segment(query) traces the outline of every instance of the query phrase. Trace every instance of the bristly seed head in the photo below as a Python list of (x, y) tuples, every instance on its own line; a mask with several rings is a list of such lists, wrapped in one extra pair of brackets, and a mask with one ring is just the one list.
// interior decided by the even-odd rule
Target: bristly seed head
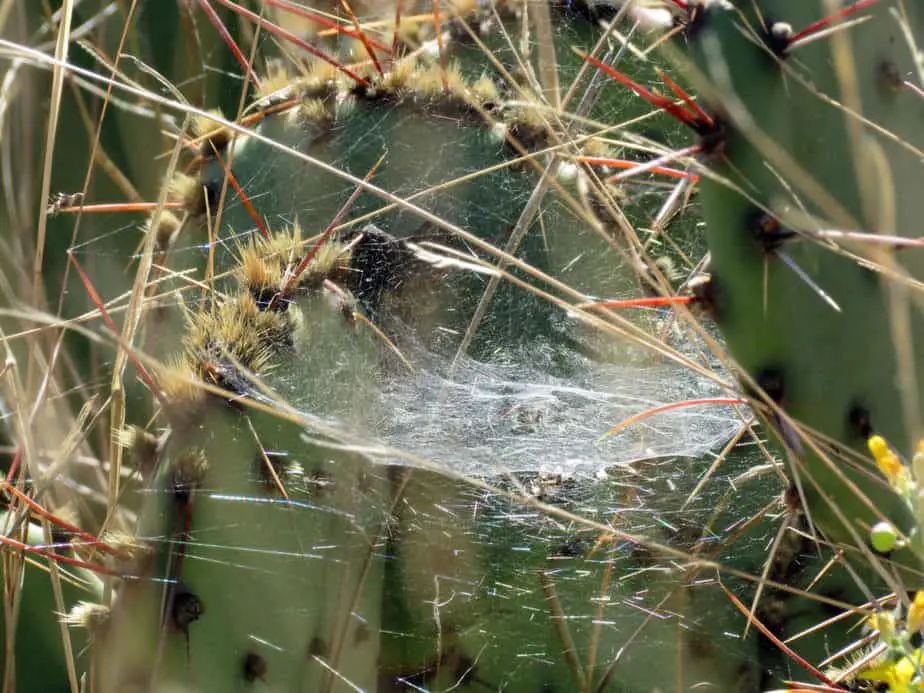
[[(240, 269), (237, 276), (240, 285), (252, 295), (259, 305), (279, 292), (294, 273), (309, 250), (308, 244), (302, 240), (302, 232), (297, 224), (290, 228), (275, 232), (269, 238), (253, 237), (248, 244), (240, 248)], [(304, 269), (290, 290), (297, 295), (319, 291), (326, 279), (340, 280), (349, 270), (351, 255), (349, 246), (340, 241), (331, 239), (317, 250), (311, 262)]]
[(107, 606), (86, 601), (79, 601), (68, 613), (59, 615), (61, 622), (72, 628), (84, 628), (93, 636), (103, 634), (108, 626), (112, 610)]
[(164, 413), (172, 429), (186, 430), (196, 422), (203, 411), (203, 407), (207, 401), (206, 392), (200, 384), (195, 370), (184, 354), (171, 359), (156, 371), (156, 380), (166, 404)]
[(290, 297), (279, 300), (282, 290), (297, 296), (323, 293), (325, 282), (345, 280), (355, 274), (350, 264), (353, 257), (350, 245), (337, 240), (329, 240), (317, 250), (312, 260), (289, 286), (292, 279), (309, 250), (297, 224), (264, 238), (255, 236), (237, 250), (241, 261), (235, 276), (242, 289), (211, 310), (189, 315), (190, 326), (184, 341), (184, 351), (178, 363), (161, 374), (160, 382), (166, 400), (177, 405), (173, 418), (183, 413), (182, 402), (201, 403), (205, 398), (201, 389), (194, 386), (196, 380), (227, 390), (238, 397), (249, 393), (252, 377), (266, 370), (275, 355), (295, 347), (296, 334), (302, 326), (301, 313)]
[(155, 551), (151, 545), (128, 533), (112, 531), (104, 533), (101, 539), (106, 545), (111, 547), (115, 551), (110, 555), (99, 556), (103, 563), (121, 575), (130, 576), (142, 576), (146, 574), (151, 563), (155, 556)]
[(255, 102), (259, 110), (265, 110), (293, 99), (295, 90), (293, 79), (287, 64), (278, 58), (267, 61), (266, 72), (261, 79), (259, 85), (256, 89)]
[(216, 212), (223, 181), (214, 181), (204, 182), (193, 176), (177, 171), (169, 181), (168, 197), (171, 202), (179, 202), (191, 219), (202, 220), (207, 214)]
[(250, 292), (242, 291), (220, 305), (215, 311), (196, 314), (185, 340), (185, 358), (191, 369), (203, 382), (243, 395), (247, 388), (247, 372), (256, 374), (265, 369), (276, 352), (292, 347), (292, 324), (287, 311), (269, 311), (261, 309)]

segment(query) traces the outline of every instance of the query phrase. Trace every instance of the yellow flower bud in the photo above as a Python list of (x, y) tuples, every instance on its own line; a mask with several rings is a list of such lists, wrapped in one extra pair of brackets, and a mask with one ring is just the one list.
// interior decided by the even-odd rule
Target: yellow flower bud
[(868, 448), (873, 456), (878, 461), (883, 456), (890, 451), (887, 443), (883, 437), (878, 435), (873, 435), (868, 438), (867, 442)]
[(907, 619), (907, 630), (912, 633), (919, 631), (924, 623), (924, 591), (917, 591), (909, 609)]
[(901, 478), (904, 468), (902, 463), (898, 456), (891, 452), (887, 453), (877, 458), (876, 461), (879, 468), (889, 481), (894, 484), (894, 482)]

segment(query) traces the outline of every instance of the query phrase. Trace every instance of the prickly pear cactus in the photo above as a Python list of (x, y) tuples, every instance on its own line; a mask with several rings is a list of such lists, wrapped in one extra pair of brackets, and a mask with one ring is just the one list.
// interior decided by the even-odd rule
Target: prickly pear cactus
[[(920, 434), (922, 386), (918, 365), (924, 340), (914, 292), (924, 269), (917, 249), (903, 247), (903, 241), (918, 236), (919, 204), (916, 189), (920, 171), (924, 102), (914, 87), (921, 80), (919, 48), (911, 37), (920, 37), (924, 16), (916, 2), (794, 2), (676, 3), (686, 28), (684, 43), (673, 55), (689, 50), (689, 61), (681, 58), (708, 114), (692, 123), (700, 136), (701, 159), (710, 172), (700, 184), (711, 258), (713, 314), (751, 391), (771, 399), (763, 408), (785, 446), (812, 522), (832, 540), (865, 544), (870, 525), (886, 517), (908, 535), (915, 531), (911, 512), (866, 455), (866, 441), (875, 431), (902, 451), (912, 450)], [(900, 560), (917, 569), (918, 557), (905, 556)]]
[[(97, 640), (94, 681), (102, 691), (371, 690), (640, 690), (708, 683), (720, 690), (757, 691), (768, 664), (755, 641), (727, 637), (741, 622), (699, 564), (760, 573), (765, 551), (718, 547), (714, 539), (761, 505), (754, 499), (687, 510), (703, 527), (686, 527), (662, 501), (690, 491), (691, 470), (652, 469), (656, 483), (574, 483), (556, 499), (556, 478), (494, 476), (537, 430), (550, 430), (569, 414), (517, 399), (508, 382), (494, 390), (478, 389), (478, 379), (505, 358), (541, 358), (548, 380), (577, 373), (592, 382), (611, 358), (648, 366), (652, 361), (611, 336), (649, 334), (653, 321), (639, 315), (587, 329), (553, 299), (577, 301), (668, 287), (668, 265), (654, 267), (621, 215), (634, 204), (608, 177), (620, 143), (584, 124), (585, 118), (629, 118), (592, 88), (576, 108), (574, 122), (561, 120), (542, 69), (517, 63), (540, 29), (518, 3), (470, 3), (443, 18), (448, 29), (439, 41), (408, 28), (380, 45), (409, 45), (408, 53), (366, 62), (369, 49), (352, 40), (350, 66), (301, 55), (267, 62), (254, 97), (232, 128), (219, 115), (194, 122), (191, 160), (169, 181), (171, 212), (156, 213), (151, 224), (158, 270), (202, 247), (203, 280), (158, 277), (185, 299), (178, 308), (162, 301), (145, 315), (146, 348), (168, 364), (152, 370), (156, 423), (122, 436), (145, 480), (142, 491), (126, 493), (125, 504), (140, 508), (136, 540), (149, 547), (116, 583), (110, 618)], [(448, 416), (438, 400), (463, 391), (497, 418), (445, 422), (455, 448), (481, 453), (491, 437), (512, 442), (476, 473), (426, 464), (430, 442), (395, 411), (393, 390), (435, 373), (440, 389), (428, 418)], [(714, 252), (716, 314), (737, 353), (810, 359), (770, 338), (748, 347), (746, 319), (761, 314), (723, 305), (737, 276), (717, 248)], [(615, 17), (611, 3), (549, 3), (557, 33), (553, 68), (570, 77), (585, 63), (569, 49), (584, 20)], [(758, 157), (727, 111), (713, 117), (717, 132), (700, 128), (711, 162), (730, 179)], [(705, 64), (710, 13), (697, 6), (687, 38)], [(760, 169), (758, 198), (792, 189)], [(734, 193), (707, 180), (704, 198), (711, 211)], [(468, 364), (471, 383), (450, 379), (446, 365)], [(622, 519), (629, 507), (644, 519), (637, 527)], [(586, 48), (602, 34), (595, 28), (579, 41)], [(501, 63), (489, 65), (480, 40)], [(367, 174), (374, 189), (356, 185)]]
[[(314, 59), (291, 69), (271, 68), (245, 117), (253, 133), (234, 132), (219, 121), (196, 123), (199, 155), (191, 175), (174, 178), (171, 195), (184, 209), (150, 228), (164, 257), (192, 234), (215, 234), (214, 290), (200, 309), (185, 309), (186, 337), (181, 355), (155, 375), (163, 435), (135, 431), (126, 441), (153, 471), (142, 500), (137, 538), (152, 545), (154, 554), (120, 582), (98, 669), (102, 689), (237, 691), (460, 689), (651, 689), (667, 675), (642, 663), (679, 634), (678, 623), (655, 624), (645, 610), (625, 613), (604, 628), (594, 624), (605, 611), (614, 563), (634, 566), (638, 557), (610, 536), (574, 537), (567, 522), (549, 520), (508, 527), (510, 500), (497, 490), (481, 493), (442, 470), (387, 466), (402, 455), (356, 436), (393, 416), (382, 390), (462, 351), (465, 358), (486, 358), (499, 344), (512, 351), (542, 341), (554, 375), (575, 367), (564, 354), (607, 354), (546, 298), (522, 289), (526, 263), (578, 291), (620, 296), (644, 284), (638, 251), (597, 218), (616, 192), (590, 181), (611, 171), (565, 160), (548, 184), (559, 189), (535, 208), (534, 219), (519, 220), (550, 159), (545, 148), (558, 147), (567, 157), (608, 154), (608, 144), (585, 138), (580, 146), (544, 114), (537, 98), (517, 101), (490, 70), (480, 74), (447, 44), (445, 60), (417, 55), (393, 61), (381, 75), (371, 66), (354, 75)], [(726, 691), (757, 676), (749, 642), (736, 658), (698, 645), (682, 636), (670, 680), (713, 681)], [(696, 614), (712, 612), (718, 591), (691, 598), (676, 594), (676, 585), (639, 578), (623, 582), (628, 593), (659, 608), (689, 615), (693, 633), (706, 629)], [(522, 283), (501, 282), (470, 345), (463, 338), (488, 283), (501, 275), (493, 248), (529, 229), (521, 248), (513, 245), (506, 270)], [(613, 509), (622, 503), (620, 486), (588, 483), (580, 502)], [(629, 654), (626, 672), (611, 662), (627, 639), (644, 630), (652, 645)], [(393, 197), (365, 193), (349, 201), (354, 185), (342, 172), (371, 181)], [(508, 415), (528, 427), (542, 426), (542, 414), (516, 411)], [(576, 262), (592, 283), (571, 272)], [(342, 227), (321, 233), (334, 219)]]

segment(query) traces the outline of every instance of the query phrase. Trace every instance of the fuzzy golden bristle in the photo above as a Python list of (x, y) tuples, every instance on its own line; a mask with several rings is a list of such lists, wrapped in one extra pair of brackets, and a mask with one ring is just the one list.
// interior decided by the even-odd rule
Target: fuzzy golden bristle
[(295, 84), (293, 76), (288, 64), (278, 59), (268, 61), (266, 72), (256, 89), (255, 103), (264, 108), (292, 99), (295, 94)]
[(297, 322), (294, 308), (284, 302), (278, 310), (262, 310), (252, 295), (245, 290), (226, 300), (214, 310), (201, 312), (190, 316), (190, 326), (184, 340), (183, 353), (158, 373), (158, 380), (166, 405), (166, 415), (174, 430), (199, 421), (207, 403), (212, 400), (203, 384), (241, 395), (250, 387), (249, 379), (266, 369), (275, 354), (293, 345)]
[(145, 574), (155, 556), (155, 550), (151, 545), (126, 532), (114, 531), (109, 531), (101, 536), (103, 543), (115, 550), (110, 554), (104, 554), (96, 556), (107, 567), (117, 572), (121, 575), (140, 576)]
[(334, 113), (326, 100), (319, 98), (306, 98), (300, 104), (293, 116), (298, 126), (305, 123), (324, 124), (328, 123), (334, 119)]
[(443, 75), (443, 80), (445, 83), (444, 90), (451, 95), (464, 101), (468, 101), (469, 85), (462, 72), (460, 64), (456, 61), (452, 61), (447, 67)]
[(594, 157), (613, 157), (614, 153), (609, 143), (598, 137), (590, 137), (581, 144), (581, 148), (584, 155)]
[(478, 111), (478, 107), (487, 106), (489, 110), (497, 105), (499, 92), (490, 79), (485, 77), (471, 85), (465, 77), (459, 64), (455, 61), (444, 67), (438, 63), (421, 61), (418, 57), (409, 57), (398, 61), (383, 75), (372, 74), (368, 76), (369, 85), (362, 87), (351, 86), (349, 92), (362, 99), (374, 101), (381, 100), (405, 104), (416, 104), (447, 115), (469, 115)]
[(154, 215), (150, 216), (146, 223), (146, 233), (155, 233), (155, 247), (158, 252), (165, 253), (171, 248), (182, 228), (182, 220), (176, 215), (169, 211), (165, 210), (158, 216), (156, 227), (154, 224)]
[(474, 82), (471, 86), (471, 91), (474, 97), (481, 106), (496, 105), (500, 99), (500, 95), (496, 83), (490, 77), (483, 75)]
[[(255, 236), (238, 248), (239, 264), (236, 277), (241, 289), (211, 310), (189, 316), (189, 329), (185, 338), (182, 360), (162, 377), (162, 387), (168, 400), (201, 398), (184, 379), (190, 378), (242, 394), (248, 389), (248, 378), (266, 369), (276, 354), (294, 346), (301, 326), (301, 315), (295, 303), (277, 298), (296, 271), (308, 251), (302, 239), (302, 233), (297, 224), (275, 232), (268, 238)], [(306, 295), (319, 291), (327, 279), (338, 277), (349, 269), (351, 256), (349, 246), (338, 240), (328, 240), (317, 251), (314, 257), (290, 288), (294, 295)]]
[[(274, 232), (269, 238), (255, 237), (239, 249), (240, 263), (238, 273), (238, 282), (254, 296), (264, 296), (269, 291), (279, 291), (295, 271), (309, 249), (302, 239), (302, 231), (296, 223), (292, 227)], [(351, 256), (349, 246), (338, 240), (328, 239), (316, 252), (311, 262), (303, 271), (292, 288), (303, 293), (319, 288), (325, 279), (338, 277), (349, 268)]]
[(199, 179), (179, 171), (177, 171), (170, 179), (168, 183), (168, 193), (170, 201), (179, 202), (190, 217), (194, 219), (201, 219), (210, 211), (215, 212), (210, 203), (207, 189)]
[(427, 35), (432, 28), (432, 22), (425, 23), (411, 19), (402, 21), (394, 37), (396, 43), (413, 51), (420, 47), (427, 38)]
[(349, 245), (339, 241), (329, 241), (319, 248), (312, 261), (306, 269), (303, 277), (299, 284), (304, 287), (310, 287), (328, 278), (339, 279), (342, 274), (350, 271), (351, 251)]
[(383, 89), (390, 93), (397, 95), (401, 95), (408, 90), (413, 79), (414, 74), (419, 68), (416, 58), (405, 58), (394, 63), (386, 74), (380, 78), (379, 83)]
[(337, 91), (338, 81), (343, 78), (343, 74), (334, 66), (325, 61), (314, 59), (307, 62), (304, 73), (298, 80), (299, 92), (306, 97), (322, 97)]
[(292, 344), (292, 326), (286, 310), (261, 310), (250, 292), (242, 291), (222, 304), (216, 311), (200, 313), (195, 316), (185, 341), (186, 358), (200, 378), (206, 383), (234, 390), (240, 389), (241, 369), (253, 373), (258, 373), (266, 367), (275, 352)]
[(254, 243), (243, 247), (239, 251), (240, 258), (238, 270), (238, 280), (241, 286), (248, 290), (253, 295), (261, 296), (271, 293), (278, 293), (282, 287), (282, 271), (278, 262), (273, 262)]
[(324, 122), (333, 118), (333, 110), (336, 100), (347, 92), (349, 86), (344, 80), (344, 75), (334, 67), (321, 60), (310, 59), (302, 63), (284, 63), (280, 61), (273, 61), (268, 64), (266, 76), (257, 92), (253, 107), (257, 110), (265, 110), (282, 103), (293, 102), (293, 109), (285, 111), (294, 125), (305, 121)]
[(296, 223), (292, 227), (273, 232), (268, 238), (254, 236), (245, 244), (240, 245), (238, 249), (239, 259), (239, 267), (237, 277), (239, 284), (252, 292), (261, 293), (269, 289), (280, 290), (287, 269), (297, 263), (303, 253), (300, 226)]
[(265, 256), (273, 256), (284, 258), (284, 262), (293, 262), (303, 251), (303, 234), (300, 224), (297, 222), (272, 233), (267, 239), (262, 237), (257, 240)]
[[(188, 417), (191, 413), (199, 411), (201, 406), (205, 401), (206, 393), (197, 380), (194, 370), (184, 355), (173, 359), (167, 364), (158, 369), (156, 375), (157, 382), (168, 408), (167, 415), (174, 426), (178, 420)], [(173, 413), (177, 414), (181, 418), (174, 420)]]
[(422, 97), (430, 99), (443, 94), (442, 72), (441, 68), (438, 64), (426, 66), (419, 66), (409, 78), (408, 83), (411, 89), (417, 94)]
[(160, 441), (157, 436), (137, 426), (130, 426), (117, 433), (117, 443), (130, 452), (131, 458), (135, 463), (137, 469), (145, 476), (155, 468), (160, 456)]
[[(191, 133), (196, 140), (202, 139), (200, 150), (203, 157), (210, 157), (216, 154), (223, 155), (234, 133), (225, 125), (211, 118), (204, 116), (197, 116), (192, 120)], [(223, 119), (223, 113), (218, 109), (213, 109), (207, 112)]]
[(172, 461), (172, 481), (175, 494), (180, 497), (187, 498), (200, 487), (208, 472), (209, 464), (204, 451), (198, 448), (188, 448), (179, 452)]
[(535, 106), (526, 104), (520, 106), (510, 111), (509, 123), (516, 126), (526, 128), (533, 130), (545, 130), (548, 126), (547, 118), (544, 114), (541, 104), (536, 103)]

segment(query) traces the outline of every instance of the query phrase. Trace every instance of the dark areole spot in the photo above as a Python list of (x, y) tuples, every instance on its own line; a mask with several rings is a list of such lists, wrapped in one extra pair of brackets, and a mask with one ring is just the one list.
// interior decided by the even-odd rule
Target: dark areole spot
[(242, 663), (242, 672), (244, 680), (250, 684), (258, 680), (265, 680), (268, 668), (266, 660), (258, 654), (251, 652), (246, 654)]
[(856, 434), (859, 438), (864, 439), (868, 438), (873, 434), (874, 430), (871, 423), (869, 410), (856, 401), (851, 407), (847, 416), (848, 425)]
[(191, 591), (181, 584), (175, 585), (172, 601), (170, 605), (170, 618), (174, 627), (188, 637), (190, 625), (201, 617), (205, 611), (204, 603)]
[(328, 656), (329, 649), (327, 643), (322, 638), (315, 636), (310, 642), (307, 649), (307, 655), (309, 658), (313, 656), (324, 657)]

